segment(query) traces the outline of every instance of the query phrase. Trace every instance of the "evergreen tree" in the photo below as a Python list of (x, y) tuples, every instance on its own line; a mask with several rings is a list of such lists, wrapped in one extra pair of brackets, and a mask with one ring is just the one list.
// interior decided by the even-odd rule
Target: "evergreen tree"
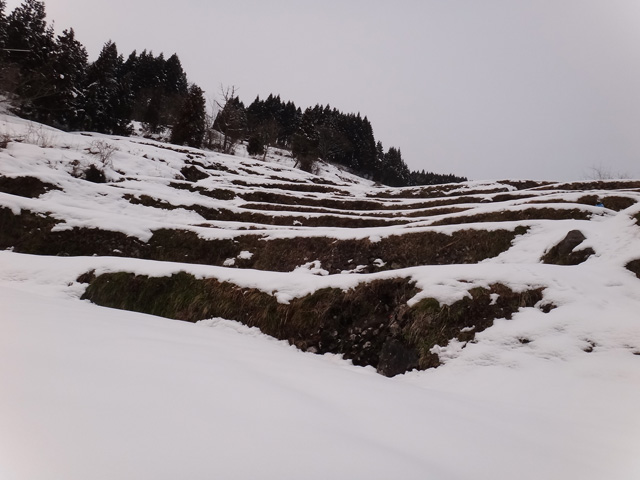
[(222, 152), (228, 154), (233, 154), (236, 143), (245, 138), (247, 123), (246, 109), (243, 104), (237, 96), (236, 97), (233, 88), (223, 93), (224, 102), (214, 121), (213, 129), (222, 134), (222, 139), (217, 148)]
[(171, 137), (171, 142), (177, 144), (200, 148), (202, 145), (206, 124), (206, 104), (203, 90), (195, 84), (189, 88), (187, 96), (179, 113), (178, 119), (173, 127)]
[(8, 50), (5, 54), (5, 61), (13, 66), (13, 71), (9, 85), (4, 86), (21, 98), (20, 111), (29, 116), (33, 116), (33, 111), (37, 103), (54, 93), (54, 87), (52, 82), (53, 74), (51, 59), (55, 46), (53, 31), (46, 23), (46, 16), (44, 3), (36, 0), (25, 0), (22, 4), (14, 9), (6, 19), (5, 44)]
[(85, 78), (87, 66), (87, 53), (83, 45), (75, 39), (75, 32), (71, 29), (65, 31), (57, 38), (56, 47), (52, 59), (54, 93), (42, 107), (47, 109), (43, 114), (51, 123), (63, 128), (78, 128), (80, 124), (80, 118), (84, 95), (82, 88)]
[(119, 54), (115, 43), (108, 41), (104, 46), (97, 60), (88, 67), (86, 83), (87, 82), (85, 103), (84, 108), (85, 112), (85, 128), (104, 133), (126, 135), (130, 133), (129, 127), (131, 111), (130, 86), (121, 75), (125, 61)]
[(6, 20), (6, 48), (19, 51), (9, 53), (10, 61), (18, 64), (27, 70), (36, 69), (46, 63), (48, 55), (52, 53), (54, 46), (54, 37), (52, 28), (47, 27), (45, 7), (44, 3), (37, 0), (24, 0), (22, 4), (13, 10)]
[(5, 12), (6, 4), (5, 0), (0, 0), (0, 90), (7, 90), (8, 82), (9, 67), (7, 62), (8, 54), (5, 50), (7, 46), (7, 26), (8, 24)]
[(380, 177), (380, 181), (386, 185), (393, 186), (405, 186), (409, 184), (409, 178), (410, 172), (402, 157), (400, 149), (390, 147), (388, 151), (384, 155), (381, 167)]
[(5, 51), (4, 53), (4, 48), (6, 48), (7, 34), (7, 20), (5, 12), (6, 6), (6, 0), (0, 0), (0, 60), (4, 59)]
[(294, 134), (298, 130), (302, 117), (302, 112), (300, 108), (296, 107), (294, 103), (289, 101), (282, 108), (277, 119), (280, 129), (278, 135), (277, 144), (284, 148), (290, 148)]
[(293, 136), (291, 142), (292, 155), (297, 159), (297, 164), (302, 166), (304, 170), (311, 171), (311, 165), (314, 164), (318, 157), (319, 134), (316, 125), (316, 120), (318, 116), (318, 109), (317, 106), (313, 108), (307, 108), (302, 116), (297, 132)]
[(164, 77), (164, 89), (167, 94), (173, 94), (186, 95), (188, 92), (188, 86), (187, 77), (182, 67), (180, 60), (175, 52), (165, 63), (164, 68), (165, 72)]

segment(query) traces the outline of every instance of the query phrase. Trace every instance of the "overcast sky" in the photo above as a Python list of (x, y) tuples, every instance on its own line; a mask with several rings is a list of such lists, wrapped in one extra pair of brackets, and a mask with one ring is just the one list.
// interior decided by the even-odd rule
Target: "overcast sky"
[[(640, 178), (640, 0), (368, 0), (225, 0), (45, 0), (49, 22), (54, 20), (57, 33), (72, 26), (94, 61), (106, 40), (113, 40), (125, 57), (135, 49), (178, 54), (190, 80), (204, 88), (209, 96), (216, 96), (220, 85), (235, 86), (246, 105), (273, 92), (303, 108), (319, 103), (367, 116), (384, 147), (398, 146), (410, 168), (468, 176), (473, 179), (528, 178), (554, 180), (579, 180), (591, 176), (593, 168)], [(21, 2), (8, 0), (9, 11)]]

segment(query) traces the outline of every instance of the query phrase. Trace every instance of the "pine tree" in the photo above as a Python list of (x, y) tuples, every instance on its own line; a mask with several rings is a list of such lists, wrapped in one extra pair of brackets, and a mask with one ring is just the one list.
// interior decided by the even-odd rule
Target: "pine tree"
[(3, 48), (6, 48), (7, 34), (7, 20), (5, 12), (6, 6), (6, 0), (0, 0), (0, 61), (4, 58), (5, 53)]
[(7, 84), (9, 69), (7, 59), (8, 52), (5, 51), (7, 39), (7, 28), (8, 24), (6, 14), (5, 15), (6, 4), (5, 0), (0, 0), (0, 90), (7, 90)]
[(130, 87), (127, 81), (121, 75), (125, 60), (119, 54), (115, 43), (108, 41), (104, 46), (97, 60), (88, 67), (86, 83), (87, 81), (85, 105), (85, 128), (104, 133), (126, 135), (130, 133), (129, 127), (131, 111), (131, 104)]
[(6, 48), (18, 51), (9, 54), (10, 61), (17, 63), (26, 69), (36, 69), (46, 63), (48, 55), (52, 53), (54, 46), (54, 37), (52, 28), (48, 27), (46, 23), (46, 15), (44, 3), (37, 0), (24, 0), (22, 4), (13, 10), (6, 20)]
[(218, 146), (218, 150), (227, 154), (233, 154), (236, 144), (245, 137), (247, 126), (247, 121), (246, 110), (243, 104), (235, 94), (235, 90), (233, 87), (222, 92), (223, 100), (224, 104), (218, 104), (221, 108), (216, 117), (213, 124), (213, 129), (222, 134), (222, 139)]
[(188, 92), (188, 83), (186, 74), (183, 69), (180, 60), (175, 52), (165, 63), (164, 68), (165, 72), (164, 79), (164, 89), (167, 94), (173, 94), (186, 95)]
[(46, 110), (46, 115), (51, 123), (63, 128), (78, 128), (80, 124), (80, 112), (83, 102), (83, 93), (82, 88), (85, 79), (87, 64), (87, 53), (83, 45), (75, 39), (74, 29), (66, 30), (57, 38), (56, 47), (52, 56), (54, 93), (43, 106)]
[(6, 64), (14, 67), (10, 84), (4, 86), (21, 98), (20, 111), (25, 115), (33, 117), (38, 102), (54, 93), (54, 87), (52, 82), (53, 74), (51, 59), (55, 46), (53, 31), (46, 23), (46, 16), (44, 3), (36, 0), (25, 0), (20, 6), (16, 7), (6, 19), (5, 43), (7, 50), (5, 57)]
[(171, 137), (171, 142), (180, 145), (186, 145), (197, 148), (201, 148), (206, 126), (206, 103), (203, 90), (195, 84), (190, 86), (186, 99), (181, 108), (177, 121), (173, 127)]

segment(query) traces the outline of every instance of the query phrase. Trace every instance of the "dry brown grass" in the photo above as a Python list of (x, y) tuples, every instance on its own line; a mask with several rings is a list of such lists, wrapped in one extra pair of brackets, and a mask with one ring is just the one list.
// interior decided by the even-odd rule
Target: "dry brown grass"
[(640, 188), (640, 181), (634, 180), (619, 180), (617, 181), (596, 181), (578, 182), (548, 185), (537, 188), (536, 190), (612, 190), (635, 189)]
[(535, 220), (563, 220), (567, 219), (588, 220), (591, 216), (590, 212), (577, 209), (531, 208), (523, 210), (503, 210), (492, 212), (466, 216), (461, 216), (446, 218), (433, 223), (433, 225), (452, 225), (470, 223), (495, 222)]
[(61, 190), (59, 187), (53, 184), (45, 182), (37, 178), (28, 176), (14, 177), (10, 177), (0, 176), (0, 192), (30, 198), (36, 198), (51, 190)]

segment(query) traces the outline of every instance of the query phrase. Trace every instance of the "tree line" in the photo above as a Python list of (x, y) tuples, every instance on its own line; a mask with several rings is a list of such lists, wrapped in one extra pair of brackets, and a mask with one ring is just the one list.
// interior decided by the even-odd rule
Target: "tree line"
[(0, 89), (12, 95), (18, 115), (66, 130), (89, 130), (109, 134), (130, 135), (132, 121), (141, 122), (150, 135), (169, 129), (172, 143), (233, 153), (238, 142), (246, 142), (249, 155), (266, 157), (269, 148), (275, 147), (290, 150), (300, 168), (313, 172), (317, 160), (321, 159), (341, 165), (360, 175), (390, 186), (422, 185), (466, 181), (465, 177), (410, 171), (403, 159), (400, 149), (391, 146), (387, 151), (375, 138), (368, 117), (318, 105), (303, 110), (290, 101), (283, 102), (277, 94), (263, 100), (257, 97), (248, 107), (240, 100), (234, 88), (221, 89), (215, 115), (208, 112), (203, 89), (189, 81), (176, 53), (167, 58), (148, 51), (132, 52), (125, 58), (112, 40), (105, 43), (97, 59), (89, 63), (86, 49), (76, 38), (72, 28), (57, 35), (47, 23), (44, 1), (26, 0), (7, 15), (5, 0), (0, 0)]

